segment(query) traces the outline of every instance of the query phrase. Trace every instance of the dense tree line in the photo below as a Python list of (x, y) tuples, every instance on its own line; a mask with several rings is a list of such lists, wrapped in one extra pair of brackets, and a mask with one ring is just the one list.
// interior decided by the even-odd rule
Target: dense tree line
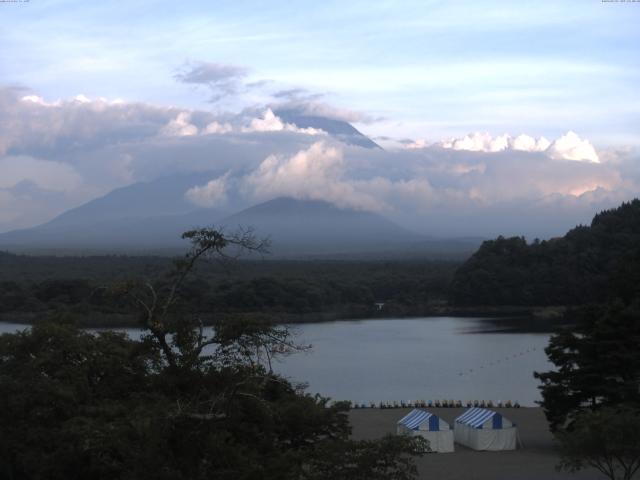
[(564, 237), (529, 243), (522, 237), (505, 238), (500, 236), (495, 240), (484, 242), (478, 251), (458, 269), (451, 285), (450, 297), (456, 305), (579, 305), (602, 302), (612, 297), (623, 296), (628, 299), (637, 293), (640, 283), (640, 200), (636, 199), (617, 208), (597, 214), (593, 219), (590, 226), (578, 226), (567, 233)]
[[(445, 299), (457, 263), (431, 261), (415, 262), (396, 261), (384, 262), (362, 261), (325, 262), (315, 261), (264, 261), (240, 261), (225, 273), (216, 263), (202, 262), (193, 276), (183, 287), (182, 301), (191, 311), (210, 315), (221, 314), (252, 313), (271, 314), (276, 318), (282, 314), (293, 315), (332, 312), (345, 315), (374, 315), (374, 302), (385, 302), (388, 313), (409, 311), (417, 314), (429, 305)], [(107, 286), (133, 278), (154, 278), (161, 283), (166, 281), (159, 272), (170, 264), (168, 259), (149, 257), (147, 265), (138, 257), (114, 257), (111, 271), (100, 257), (87, 257), (85, 266), (81, 268), (78, 258), (42, 258), (38, 265), (38, 259), (4, 254), (3, 258), (10, 271), (19, 269), (22, 261), (26, 268), (16, 281), (8, 279), (7, 269), (0, 277), (0, 312), (6, 319), (17, 313), (42, 313), (60, 311), (77, 314), (85, 324), (107, 322), (110, 315), (129, 312), (119, 297), (111, 295)], [(66, 264), (71, 265), (71, 271), (80, 277), (70, 277), (64, 268)], [(96, 271), (91, 272), (91, 265), (98, 266)], [(50, 270), (53, 264), (61, 270)]]

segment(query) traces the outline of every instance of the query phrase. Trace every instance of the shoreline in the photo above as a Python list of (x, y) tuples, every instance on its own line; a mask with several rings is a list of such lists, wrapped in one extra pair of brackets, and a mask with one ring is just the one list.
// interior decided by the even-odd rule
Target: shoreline
[[(537, 480), (541, 479), (560, 480), (594, 480), (603, 478), (596, 470), (587, 470), (576, 473), (559, 472), (554, 469), (559, 460), (559, 454), (541, 407), (522, 407), (520, 408), (492, 408), (516, 424), (521, 445), (517, 450), (493, 452), (483, 451), (475, 451), (457, 444), (453, 453), (432, 453), (416, 459), (420, 479), (463, 480)], [(348, 412), (349, 421), (352, 428), (352, 438), (356, 440), (369, 440), (379, 438), (387, 434), (395, 434), (396, 422), (410, 411), (410, 407), (396, 409), (353, 409)], [(467, 408), (430, 408), (425, 409), (441, 417), (452, 426), (456, 417), (462, 414)]]
[[(468, 307), (439, 306), (409, 311), (380, 311), (349, 308), (337, 311), (299, 313), (279, 312), (222, 312), (203, 316), (205, 326), (215, 325), (215, 318), (223, 320), (244, 319), (253, 319), (276, 325), (291, 325), (366, 320), (380, 320), (440, 317), (469, 318), (507, 320), (525, 323), (536, 323), (541, 327), (553, 328), (561, 324), (562, 315), (568, 307), (564, 306), (472, 306)], [(140, 327), (136, 314), (92, 312), (85, 313), (69, 311), (62, 313), (78, 319), (80, 327), (89, 328), (135, 328)], [(32, 325), (59, 313), (54, 310), (39, 312), (9, 312), (0, 314), (0, 322)], [(82, 317), (90, 317), (90, 321), (82, 321)]]

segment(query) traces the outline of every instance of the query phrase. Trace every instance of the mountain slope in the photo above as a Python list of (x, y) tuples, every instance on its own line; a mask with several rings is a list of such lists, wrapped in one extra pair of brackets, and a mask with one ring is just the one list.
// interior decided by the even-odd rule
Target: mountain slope
[(142, 218), (163, 215), (169, 215), (182, 214), (195, 210), (195, 206), (185, 199), (185, 191), (197, 184), (201, 184), (212, 177), (204, 173), (181, 175), (160, 178), (150, 182), (141, 182), (114, 190), (103, 196), (63, 213), (46, 224), (55, 226), (83, 224), (87, 222), (94, 223), (98, 221), (127, 218)]
[(345, 143), (360, 146), (366, 148), (382, 148), (347, 122), (320, 116), (308, 115), (300, 112), (294, 109), (279, 109), (273, 112), (284, 121), (295, 125), (299, 128), (311, 128), (320, 129), (326, 132), (330, 135)]
[(201, 173), (159, 179), (152, 182), (124, 187), (62, 214), (49, 222), (32, 228), (0, 234), (0, 249), (25, 253), (177, 253), (188, 245), (180, 237), (183, 232), (195, 227), (212, 226), (225, 226), (229, 232), (239, 227), (252, 227), (258, 236), (271, 238), (273, 256), (278, 257), (315, 256), (385, 258), (403, 257), (466, 258), (480, 243), (476, 239), (435, 239), (419, 235), (397, 225), (379, 214), (340, 208), (324, 201), (297, 200), (290, 198), (277, 198), (243, 210), (233, 215), (218, 209), (197, 208), (185, 199), (185, 193), (191, 186), (205, 183), (213, 175)]
[(225, 215), (219, 211), (212, 209), (199, 209), (188, 213), (171, 215), (159, 215), (147, 217), (126, 217), (74, 223), (60, 222), (52, 222), (29, 229), (13, 231), (0, 235), (0, 247), (15, 251), (82, 250), (97, 251), (153, 251), (167, 249), (183, 248), (186, 244), (180, 237), (184, 231), (199, 226), (211, 225)]
[(277, 255), (319, 254), (393, 250), (410, 245), (423, 239), (419, 235), (404, 229), (380, 215), (375, 213), (339, 208), (327, 202), (286, 198), (276, 198), (242, 211), (224, 219), (220, 223), (230, 229), (252, 226), (258, 236), (269, 236), (272, 242), (272, 252)]
[(229, 213), (214, 209), (198, 208), (186, 200), (185, 193), (191, 186), (205, 182), (212, 176), (206, 173), (198, 173), (161, 178), (148, 183), (138, 183), (118, 189), (66, 212), (46, 223), (32, 228), (12, 231), (0, 235), (0, 247), (16, 251), (59, 249), (70, 250), (86, 249), (91, 250), (136, 250), (178, 248), (186, 244), (180, 238), (181, 233), (195, 226), (211, 225)]
[(640, 200), (636, 199), (615, 209), (602, 212), (594, 217), (590, 226), (578, 226), (567, 233), (565, 237), (529, 244), (521, 237), (503, 238), (485, 242), (477, 252), (457, 271), (451, 286), (452, 297), (455, 303), (461, 305), (576, 305), (603, 301), (612, 296), (621, 296), (627, 299), (640, 295)]

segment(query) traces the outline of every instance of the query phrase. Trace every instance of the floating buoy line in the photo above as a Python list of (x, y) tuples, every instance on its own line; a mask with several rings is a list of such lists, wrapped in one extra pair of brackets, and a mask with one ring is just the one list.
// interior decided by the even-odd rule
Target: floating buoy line
[(530, 353), (537, 351), (537, 347), (531, 347), (527, 349), (492, 361), (487, 363), (481, 364), (477, 367), (463, 370), (459, 371), (457, 375), (460, 376), (467, 376), (472, 375), (475, 371), (494, 366), (501, 365)]
[(490, 400), (476, 400), (463, 402), (459, 400), (415, 400), (400, 401), (360, 402), (349, 402), (352, 409), (386, 409), (409, 408), (470, 408), (474, 407), (485, 408), (519, 408), (521, 407), (518, 401), (510, 401), (512, 400), (494, 402)]

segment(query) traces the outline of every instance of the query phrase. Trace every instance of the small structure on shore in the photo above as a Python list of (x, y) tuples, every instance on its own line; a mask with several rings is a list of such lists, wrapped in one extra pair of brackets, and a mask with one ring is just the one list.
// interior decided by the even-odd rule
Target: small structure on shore
[(499, 413), (491, 410), (480, 408), (471, 408), (455, 419), (454, 428), (454, 432), (455, 442), (476, 450), (488, 450), (492, 451), (511, 450), (516, 450), (517, 431), (516, 425), (509, 420), (505, 418)]
[(454, 452), (454, 436), (449, 424), (434, 414), (425, 410), (415, 409), (397, 422), (397, 434), (420, 436), (426, 439), (429, 443), (429, 447), (432, 452), (443, 453)]

